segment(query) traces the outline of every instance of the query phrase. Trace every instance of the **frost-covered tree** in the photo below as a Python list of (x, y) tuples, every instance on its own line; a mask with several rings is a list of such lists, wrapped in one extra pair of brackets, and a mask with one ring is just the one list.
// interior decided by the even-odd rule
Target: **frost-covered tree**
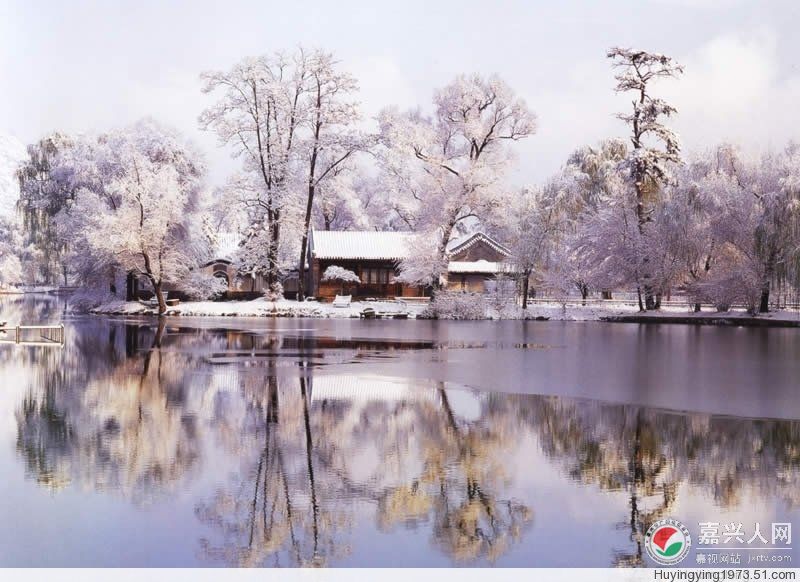
[(204, 167), (197, 153), (177, 134), (151, 121), (144, 121), (100, 138), (101, 151), (95, 160), (97, 168), (105, 173), (101, 189), (84, 186), (78, 193), (75, 204), (69, 210), (70, 215), (85, 217), (75, 234), (83, 241), (79, 243), (96, 257), (102, 257), (108, 267), (143, 275), (149, 281), (159, 303), (159, 314), (166, 311), (162, 290), (166, 282), (178, 282), (188, 277), (191, 270), (208, 251), (203, 247), (201, 202)]
[(427, 236), (423, 234), (415, 241), (413, 252), (407, 257), (401, 260), (399, 264), (399, 274), (396, 281), (403, 283), (436, 289), (441, 287), (449, 265), (449, 259), (446, 254), (443, 256), (440, 252), (440, 244), (437, 236)]
[(28, 243), (36, 249), (40, 257), (37, 266), (42, 281), (52, 284), (60, 280), (66, 285), (68, 284), (67, 262), (65, 256), (67, 250), (57, 228), (56, 216), (75, 196), (76, 187), (70, 173), (65, 171), (60, 159), (74, 144), (73, 139), (60, 133), (54, 133), (27, 147), (27, 158), (20, 166), (17, 172), (20, 193), (17, 206), (23, 221), (23, 229)]
[[(384, 110), (379, 116), (382, 151), (378, 154), (384, 184), (393, 199), (393, 210), (408, 227), (424, 234), (425, 238), (436, 241), (436, 252), (431, 257), (431, 266), (446, 267), (446, 248), (457, 229), (470, 219), (486, 218), (501, 207), (505, 198), (504, 178), (510, 165), (512, 153), (506, 144), (531, 136), (536, 130), (536, 118), (527, 105), (505, 82), (495, 76), (462, 75), (434, 94), (434, 115), (426, 116), (419, 111), (400, 112), (394, 109)], [(426, 269), (413, 269), (424, 274), (424, 279), (438, 286), (440, 278)], [(438, 274), (446, 275), (446, 269)]]
[[(680, 148), (677, 135), (663, 123), (663, 119), (675, 114), (676, 109), (665, 101), (652, 95), (652, 82), (660, 78), (675, 78), (683, 72), (683, 67), (666, 55), (616, 47), (608, 51), (607, 56), (618, 71), (615, 76), (617, 92), (634, 92), (631, 112), (618, 114), (618, 118), (629, 126), (631, 133), (630, 139), (632, 148), (624, 166), (634, 191), (637, 227), (642, 237), (646, 236), (647, 225), (652, 221), (654, 204), (661, 186), (669, 179), (670, 165), (679, 162)], [(645, 244), (642, 248), (641, 266), (637, 269), (645, 299), (645, 306), (648, 310), (657, 308), (657, 298), (653, 288), (652, 257)]]
[(505, 241), (511, 252), (511, 259), (521, 280), (522, 309), (527, 309), (530, 279), (535, 270), (543, 269), (548, 260), (553, 249), (564, 235), (565, 218), (564, 211), (564, 193), (560, 183), (554, 181), (541, 188), (526, 188), (515, 198), (506, 215)]
[(379, 197), (380, 185), (360, 174), (350, 171), (333, 171), (331, 175), (317, 190), (317, 198), (315, 224), (317, 228), (324, 230), (370, 230), (374, 225), (383, 227), (383, 221), (381, 216), (376, 215), (376, 210), (380, 212), (379, 207), (381, 203)]
[(729, 221), (732, 217), (727, 209), (739, 204), (738, 186), (731, 171), (738, 154), (730, 145), (722, 145), (712, 150), (701, 153), (685, 165), (677, 169), (674, 183), (665, 189), (661, 206), (658, 211), (655, 234), (664, 250), (663, 257), (672, 260), (677, 267), (678, 275), (675, 282), (683, 285), (698, 299), (694, 307), (695, 311), (700, 311), (700, 301), (707, 300), (720, 305), (732, 303), (709, 291), (715, 286), (711, 279), (716, 276), (719, 259), (727, 254), (732, 239)]
[(622, 278), (613, 260), (609, 260), (612, 241), (625, 240), (627, 229), (625, 221), (620, 222), (614, 210), (622, 210), (625, 206), (620, 207), (625, 194), (619, 171), (620, 166), (628, 156), (628, 148), (622, 140), (610, 139), (602, 142), (597, 146), (584, 146), (571, 154), (560, 176), (556, 178), (560, 188), (552, 192), (560, 197), (559, 205), (562, 213), (562, 236), (553, 242), (549, 261), (543, 274), (543, 284), (560, 293), (568, 294), (577, 290), (585, 300), (591, 288), (609, 293), (616, 286), (634, 284), (632, 280)]
[[(238, 187), (236, 199), (245, 207), (248, 224), (242, 230), (245, 235), (243, 259), (247, 271), (264, 275), (272, 295), (276, 294), (282, 272), (295, 266), (298, 254), (304, 257), (318, 190), (366, 144), (354, 128), (359, 113), (353, 99), (357, 86), (354, 78), (338, 69), (338, 64), (332, 55), (320, 50), (309, 51), (299, 48), (290, 55), (277, 54), (245, 59), (227, 72), (212, 72), (203, 74), (205, 92), (219, 94), (217, 103), (204, 111), (200, 118), (201, 127), (217, 132), (221, 143), (232, 146), (234, 155), (243, 159), (243, 175), (235, 178), (232, 187)], [(303, 295), (305, 262), (300, 258), (299, 297)]]
[(298, 131), (306, 117), (305, 107), (309, 80), (308, 64), (303, 51), (290, 56), (279, 54), (244, 59), (229, 70), (203, 73), (204, 92), (218, 94), (219, 100), (200, 115), (200, 127), (216, 132), (221, 143), (232, 147), (234, 156), (241, 158), (248, 188), (242, 191), (243, 202), (250, 211), (251, 219), (249, 234), (266, 247), (263, 263), (257, 267), (263, 270), (269, 287), (274, 290), (279, 283), (280, 271), (279, 255), (281, 243), (282, 229), (289, 200), (298, 146)]
[(24, 275), (22, 264), (19, 257), (21, 244), (21, 238), (18, 227), (14, 220), (0, 215), (0, 287), (6, 287), (12, 284), (23, 282)]
[(351, 98), (357, 89), (357, 83), (351, 75), (337, 70), (337, 64), (332, 54), (317, 50), (307, 55), (303, 54), (308, 77), (308, 102), (305, 113), (304, 136), (302, 143), (302, 163), (306, 169), (306, 200), (299, 256), (298, 299), (303, 301), (305, 292), (305, 269), (308, 241), (317, 190), (338, 172), (345, 169), (345, 165), (355, 152), (367, 145), (366, 140), (352, 129), (359, 118), (358, 108)]
[[(800, 282), (799, 270), (800, 226), (800, 147), (791, 143), (779, 154), (768, 153), (757, 159), (744, 161), (733, 158), (730, 171), (739, 188), (740, 198), (732, 210), (736, 212), (727, 223), (733, 230), (731, 238), (737, 241), (734, 245), (753, 265), (759, 284), (758, 312), (769, 312), (772, 288), (787, 283), (797, 287)], [(739, 224), (742, 228), (732, 228)]]

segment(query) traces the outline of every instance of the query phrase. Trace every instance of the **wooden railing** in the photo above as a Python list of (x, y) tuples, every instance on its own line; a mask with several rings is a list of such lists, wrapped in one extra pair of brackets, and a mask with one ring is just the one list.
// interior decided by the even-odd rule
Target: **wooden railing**
[(12, 326), (0, 325), (0, 343), (33, 346), (48, 346), (63, 347), (65, 343), (65, 328), (63, 324), (58, 325), (45, 325), (41, 326), (21, 325)]

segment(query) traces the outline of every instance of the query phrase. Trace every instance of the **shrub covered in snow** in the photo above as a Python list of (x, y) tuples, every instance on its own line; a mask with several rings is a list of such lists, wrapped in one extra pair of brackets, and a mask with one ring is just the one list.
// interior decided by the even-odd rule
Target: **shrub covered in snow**
[(264, 295), (267, 300), (273, 302), (281, 300), (284, 298), (284, 291), (283, 286), (280, 282), (276, 282), (267, 290), (266, 290)]
[(211, 300), (221, 298), (228, 289), (227, 282), (221, 278), (205, 273), (198, 271), (193, 271), (185, 281), (181, 283), (181, 287), (184, 293), (192, 300)]
[(438, 293), (425, 310), (420, 314), (419, 318), (436, 319), (465, 320), (477, 320), (486, 318), (488, 304), (483, 294), (443, 291)]
[(110, 292), (91, 287), (82, 287), (69, 296), (69, 310), (78, 313), (86, 313), (102, 305), (117, 304), (123, 304), (124, 301)]
[(358, 275), (352, 271), (336, 265), (331, 265), (323, 272), (322, 281), (361, 282)]
[(736, 253), (730, 252), (723, 252), (716, 265), (709, 272), (706, 278), (690, 287), (690, 291), (697, 301), (712, 303), (718, 311), (727, 312), (734, 304), (743, 304), (751, 314), (755, 314), (758, 309), (762, 286), (763, 277), (759, 271), (758, 264)]

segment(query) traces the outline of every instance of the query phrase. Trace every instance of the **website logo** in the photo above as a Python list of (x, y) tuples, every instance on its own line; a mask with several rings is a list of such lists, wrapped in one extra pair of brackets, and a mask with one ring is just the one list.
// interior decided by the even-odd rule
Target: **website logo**
[(682, 522), (669, 518), (655, 521), (647, 531), (645, 537), (645, 550), (652, 560), (661, 565), (675, 565), (682, 561), (689, 552), (691, 545), (691, 537), (688, 530)]

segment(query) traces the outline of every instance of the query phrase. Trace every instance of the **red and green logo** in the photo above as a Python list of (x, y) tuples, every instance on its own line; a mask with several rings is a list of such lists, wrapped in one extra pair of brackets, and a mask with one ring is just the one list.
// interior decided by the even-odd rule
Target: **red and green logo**
[(663, 565), (675, 565), (684, 559), (688, 553), (691, 545), (691, 537), (686, 527), (679, 521), (672, 519), (662, 519), (652, 524), (645, 535), (645, 547), (648, 554), (656, 563)]

